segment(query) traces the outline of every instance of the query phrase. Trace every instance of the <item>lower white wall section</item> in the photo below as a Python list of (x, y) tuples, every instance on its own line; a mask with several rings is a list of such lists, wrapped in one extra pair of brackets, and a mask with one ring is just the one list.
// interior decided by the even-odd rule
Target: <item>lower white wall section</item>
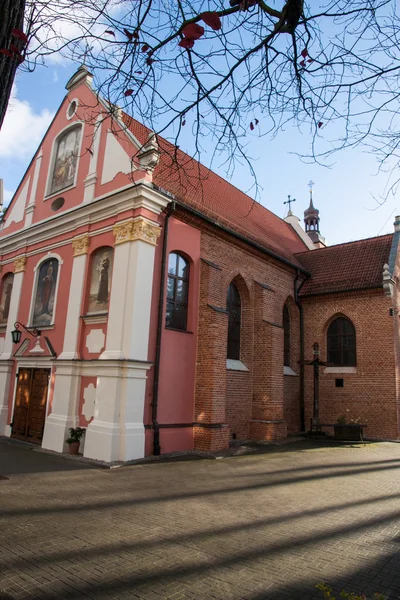
[(66, 448), (66, 441), (69, 427), (76, 427), (78, 423), (78, 411), (80, 375), (79, 363), (75, 364), (69, 361), (57, 361), (56, 366), (57, 367), (55, 379), (52, 412), (46, 419), (42, 443), (42, 447), (59, 452), (63, 452)]
[[(110, 462), (119, 461), (123, 462), (144, 457), (144, 427), (143, 423), (146, 379), (148, 370), (152, 364), (147, 362), (103, 360), (97, 364), (97, 372), (98, 376), (96, 394), (94, 418), (87, 428), (85, 443), (84, 456), (90, 458)], [(88, 370), (85, 374), (89, 374)]]
[(2, 361), (0, 363), (0, 435), (5, 435), (10, 436), (11, 432), (11, 428), (8, 424), (8, 416), (9, 410), (8, 406), (10, 389), (11, 376), (13, 365), (13, 361), (9, 360)]

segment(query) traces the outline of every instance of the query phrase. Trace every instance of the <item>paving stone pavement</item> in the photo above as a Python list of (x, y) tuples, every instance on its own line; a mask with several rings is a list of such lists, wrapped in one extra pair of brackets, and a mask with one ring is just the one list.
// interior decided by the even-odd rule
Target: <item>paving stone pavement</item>
[(400, 538), (400, 444), (392, 443), (346, 446), (327, 445), (312, 441), (297, 442), (259, 454), (212, 460), (177, 460), (110, 469), (104, 469), (32, 450), (27, 446), (13, 444), (3, 439), (0, 443), (0, 476), (9, 478), (0, 480), (0, 590), (19, 600), (38, 598), (42, 600), (93, 598), (97, 599), (196, 600), (226, 599), (233, 600), (304, 600), (323, 598), (314, 586), (323, 579), (339, 592), (343, 587), (370, 595), (378, 590), (389, 600), (400, 599), (400, 563), (398, 554)]

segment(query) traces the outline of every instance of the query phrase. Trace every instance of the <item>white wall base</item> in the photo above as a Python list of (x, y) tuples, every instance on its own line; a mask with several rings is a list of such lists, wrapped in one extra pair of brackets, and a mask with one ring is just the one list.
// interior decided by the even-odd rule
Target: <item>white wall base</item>
[(143, 458), (144, 454), (144, 427), (142, 423), (128, 424), (121, 427), (117, 424), (112, 424), (94, 419), (90, 424), (86, 434), (84, 454), (85, 457), (99, 460), (107, 462), (126, 461)]
[(103, 361), (97, 366), (98, 374), (94, 412), (94, 418), (86, 430), (84, 456), (108, 462), (133, 460), (144, 457), (144, 449), (145, 435), (143, 421), (147, 371), (152, 364), (132, 361)]
[(11, 428), (8, 424), (8, 407), (1, 406), (0, 411), (0, 435), (8, 436), (8, 438), (11, 434)]
[(9, 416), (9, 399), (11, 376), (13, 365), (12, 361), (0, 361), (0, 435), (11, 435), (11, 429), (8, 424)]
[(67, 446), (65, 442), (69, 434), (69, 427), (76, 427), (76, 420), (70, 417), (69, 418), (63, 415), (50, 414), (46, 419), (44, 433), (42, 443), (43, 448), (62, 453), (62, 452), (67, 451)]
[(79, 371), (79, 364), (72, 364), (68, 362), (57, 361), (52, 411), (46, 418), (42, 443), (42, 447), (59, 452), (63, 452), (66, 448), (65, 441), (68, 436), (70, 427), (76, 427), (78, 422), (77, 406), (79, 395), (79, 386), (80, 382)]

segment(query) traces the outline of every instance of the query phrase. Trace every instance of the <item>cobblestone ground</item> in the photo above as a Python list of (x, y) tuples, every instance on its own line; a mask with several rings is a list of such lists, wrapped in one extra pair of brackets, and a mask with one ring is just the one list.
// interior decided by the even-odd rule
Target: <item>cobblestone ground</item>
[(259, 454), (213, 460), (177, 460), (165, 463), (153, 463), (108, 470), (45, 454), (3, 440), (0, 444), (0, 475), (9, 479), (0, 479), (0, 590), (16, 599), (140, 598), (148, 600), (172, 599), (295, 600), (323, 598), (314, 586), (323, 579), (339, 591), (344, 587), (369, 594), (380, 590), (389, 600), (400, 598), (400, 562), (398, 557), (400, 520), (400, 444), (379, 443), (362, 446), (329, 446), (311, 442), (298, 442)]

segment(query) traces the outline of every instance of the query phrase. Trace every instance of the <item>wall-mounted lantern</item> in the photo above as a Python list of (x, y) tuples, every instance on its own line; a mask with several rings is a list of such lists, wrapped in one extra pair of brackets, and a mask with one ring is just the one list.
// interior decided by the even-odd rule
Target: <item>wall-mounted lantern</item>
[(17, 321), (14, 325), (15, 329), (11, 332), (12, 340), (14, 344), (18, 344), (20, 342), (22, 333), (21, 328), (28, 332), (31, 336), (35, 337), (39, 337), (41, 334), (41, 332), (35, 328), (29, 328)]

